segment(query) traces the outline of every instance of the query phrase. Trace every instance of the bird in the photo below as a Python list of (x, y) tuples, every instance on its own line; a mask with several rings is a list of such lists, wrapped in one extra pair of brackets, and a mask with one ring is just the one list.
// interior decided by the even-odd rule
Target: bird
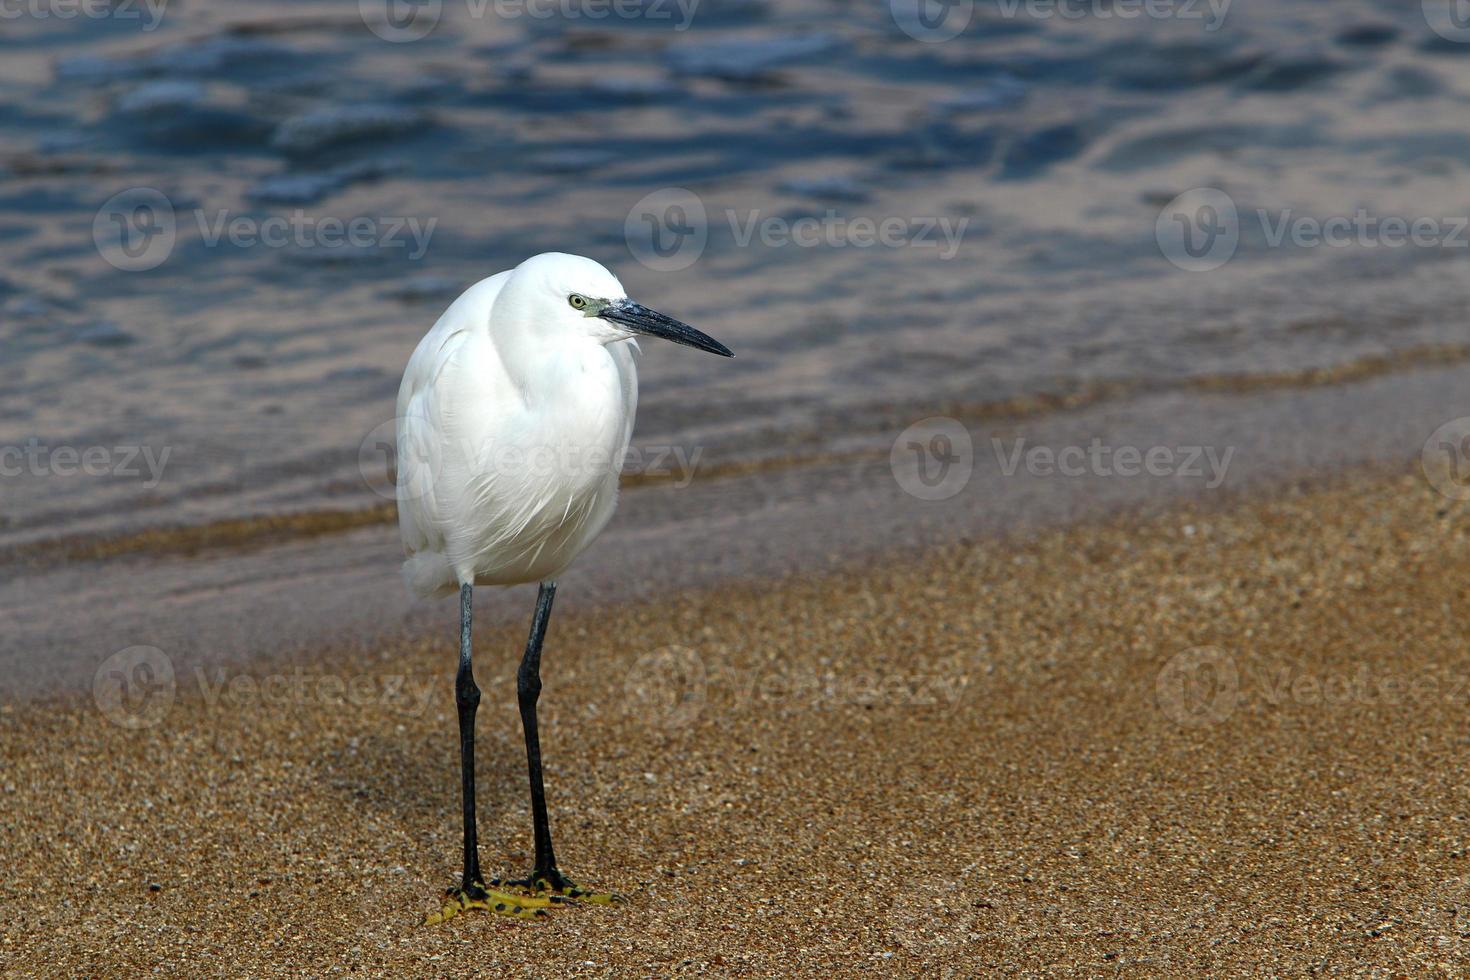
[[(552, 904), (582, 901), (612, 904), (618, 896), (581, 887), (563, 874), (555, 858), (546, 803), (537, 720), (541, 653), (560, 576), (603, 530), (616, 508), (621, 466), (631, 439), (639, 394), (635, 358), (640, 337), (658, 338), (728, 358), (731, 350), (694, 327), (632, 301), (615, 275), (591, 258), (549, 251), (466, 288), (418, 343), (407, 364), (398, 394), (396, 417), (396, 505), (405, 558), (402, 574), (411, 593), (424, 598), (459, 596), (459, 658), (454, 687), (459, 731), (464, 860), (459, 884), (424, 922), (435, 925), (472, 909), (519, 918), (544, 915)], [(524, 878), (484, 878), (479, 864), (474, 763), (475, 719), (480, 697), (472, 669), (472, 599), (475, 586), (510, 586), (538, 583), (530, 634), (516, 677), (517, 699), (525, 740), (535, 843), (533, 868)]]

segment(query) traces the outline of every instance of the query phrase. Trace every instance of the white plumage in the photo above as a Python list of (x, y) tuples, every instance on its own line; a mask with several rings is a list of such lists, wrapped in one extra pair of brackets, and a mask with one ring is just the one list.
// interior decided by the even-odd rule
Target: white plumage
[(539, 257), (477, 283), (459, 297), (418, 345), (405, 372), (398, 399), (399, 514), (407, 584), (418, 595), (448, 595), (462, 584), (511, 584), (552, 579), (598, 534), (614, 511), (620, 466), (631, 434), (638, 393), (632, 339), (601, 343), (537, 322), (536, 289), (506, 290), (515, 275), (570, 274), (556, 301), (566, 309), (565, 293), (622, 296), (622, 288), (607, 270), (589, 260), (557, 255)]
[(460, 660), (455, 687), (460, 736), (465, 855), (461, 883), (445, 906), (425, 920), (438, 923), (471, 908), (524, 917), (551, 905), (550, 898), (487, 888), (479, 866), (474, 783), (474, 725), (480, 694), (472, 673), (473, 586), (540, 582), (530, 637), (517, 676), (517, 696), (526, 740), (535, 840), (535, 866), (528, 877), (504, 886), (554, 894), (561, 900), (613, 901), (575, 886), (557, 867), (546, 804), (536, 715), (541, 649), (560, 574), (606, 525), (616, 505), (619, 475), (636, 413), (635, 334), (659, 337), (729, 357), (729, 350), (696, 329), (628, 300), (617, 278), (591, 259), (548, 252), (473, 285), (454, 302), (417, 346), (405, 371), (397, 403), (397, 498), (406, 582), (420, 596), (460, 593)]
[(404, 375), (397, 402), (398, 509), (408, 586), (420, 596), (448, 595), (464, 584), (506, 585), (554, 580), (601, 531), (615, 509), (620, 471), (633, 428), (637, 399), (634, 333), (652, 334), (727, 355), (729, 351), (701, 333), (628, 300), (618, 278), (590, 258), (547, 252), (471, 286), (445, 312), (415, 349)]

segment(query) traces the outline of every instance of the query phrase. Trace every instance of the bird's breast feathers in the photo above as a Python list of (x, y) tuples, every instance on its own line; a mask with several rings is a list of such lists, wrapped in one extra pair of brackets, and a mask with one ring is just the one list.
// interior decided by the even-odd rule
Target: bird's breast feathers
[[(438, 550), (456, 567), (474, 566), (478, 581), (521, 580), (561, 568), (603, 528), (616, 505), (618, 479), (632, 426), (635, 393), (622, 360), (602, 347), (581, 353), (577, 360), (548, 367), (560, 381), (554, 386), (539, 382), (530, 390), (514, 385), (503, 373), (485, 368), (473, 342), (463, 345), (445, 365), (427, 398), (409, 405), (420, 467), (433, 474), (423, 495), (410, 495), (405, 512), (403, 461), (415, 451), (400, 438), (400, 522), (428, 532), (415, 541), (405, 532), (408, 551)], [(434, 397), (454, 391), (454, 398)]]

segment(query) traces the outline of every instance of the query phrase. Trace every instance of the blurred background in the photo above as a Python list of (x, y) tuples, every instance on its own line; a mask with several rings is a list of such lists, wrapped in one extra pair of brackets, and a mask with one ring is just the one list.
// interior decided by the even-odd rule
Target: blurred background
[[(937, 415), (975, 435), (964, 470), (1002, 467), (983, 426), (1099, 409), (1136, 444), (1201, 445), (1224, 408), (1187, 397), (1238, 396), (1248, 406), (1228, 445), (1273, 435), (1273, 451), (1235, 457), (1259, 474), (1323, 441), (1312, 426), (1353, 424), (1353, 451), (1417, 454), (1421, 441), (1391, 416), (1404, 391), (1263, 407), (1265, 394), (1459, 361), (1464, 347), (1470, 23), (1452, 3), (1286, 0), (1034, 0), (843, 2), (820, 0), (455, 0), (274, 3), (236, 0), (6, 0), (0, 20), (0, 447), (0, 605), (10, 619), (7, 663), (76, 661), (89, 670), (130, 629), (171, 648), (220, 658), (312, 639), (323, 621), (400, 629), (416, 615), (398, 583), (391, 497), (393, 400), (416, 340), (465, 286), (545, 249), (585, 253), (615, 270), (634, 297), (707, 330), (739, 353), (728, 364), (649, 344), (619, 553), (693, 552), (691, 580), (846, 556), (854, 539), (883, 547), (1007, 526), (1039, 492), (1024, 479), (941, 506), (898, 474), (909, 446), (943, 464), (957, 443), (931, 426), (906, 442), (907, 426)], [(661, 588), (651, 557), (586, 584), (594, 596)], [(1057, 488), (1054, 517), (1107, 497), (1084, 479)], [(87, 594), (109, 629), (73, 613)], [(10, 686), (38, 682), (30, 669), (7, 671)]]

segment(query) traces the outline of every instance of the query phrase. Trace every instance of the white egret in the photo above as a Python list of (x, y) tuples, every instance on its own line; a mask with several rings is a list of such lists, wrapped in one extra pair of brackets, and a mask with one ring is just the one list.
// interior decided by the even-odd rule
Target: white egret
[[(462, 879), (442, 909), (425, 920), (437, 923), (472, 908), (520, 917), (541, 914), (550, 903), (569, 900), (612, 901), (577, 887), (558, 868), (552, 844), (544, 792), (536, 714), (541, 649), (559, 576), (602, 530), (615, 509), (621, 465), (630, 439), (637, 402), (636, 335), (657, 337), (725, 356), (733, 356), (725, 346), (688, 325), (630, 301), (616, 277), (590, 258), (547, 252), (469, 287), (418, 344), (405, 371), (397, 402), (397, 503), (408, 587), (419, 596), (460, 595), (460, 656), (456, 685), (461, 754), (464, 834)], [(480, 695), (473, 678), (471, 651), (472, 590), (475, 585), (510, 585), (540, 583), (530, 636), (517, 676), (517, 691), (527, 750), (535, 846), (534, 867), (525, 879), (484, 881), (479, 866), (475, 816), (474, 725)]]

